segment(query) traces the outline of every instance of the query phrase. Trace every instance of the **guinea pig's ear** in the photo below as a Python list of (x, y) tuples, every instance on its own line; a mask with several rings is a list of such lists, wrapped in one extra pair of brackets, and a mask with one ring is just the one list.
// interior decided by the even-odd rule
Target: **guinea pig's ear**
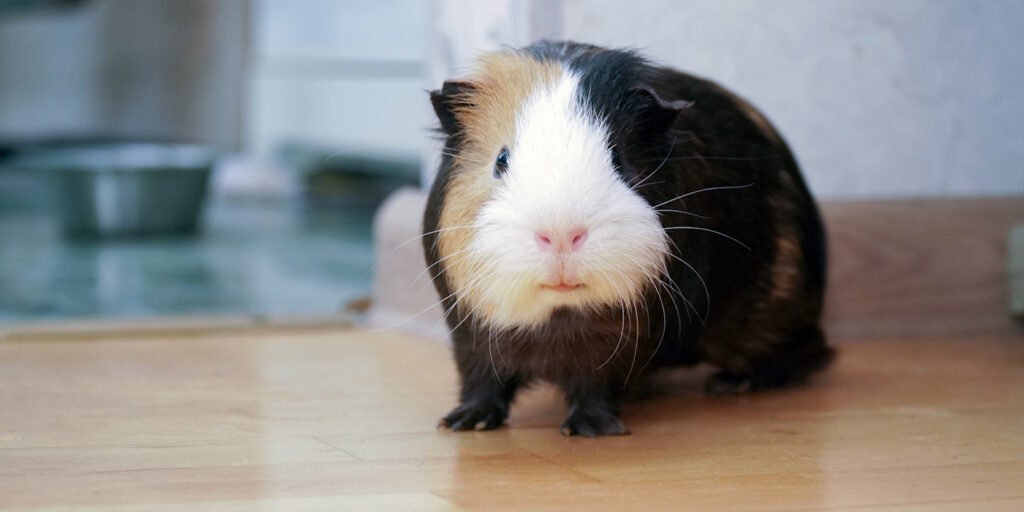
[(673, 100), (669, 101), (661, 98), (654, 89), (646, 85), (638, 85), (631, 90), (638, 99), (639, 107), (638, 122), (648, 134), (663, 133), (671, 127), (682, 112), (688, 109), (693, 105), (693, 101), (679, 100)]
[(442, 130), (449, 135), (454, 135), (460, 131), (460, 126), (454, 111), (459, 107), (469, 106), (468, 99), (469, 95), (475, 90), (475, 85), (467, 81), (445, 81), (441, 89), (432, 91), (430, 95), (434, 110), (441, 124)]

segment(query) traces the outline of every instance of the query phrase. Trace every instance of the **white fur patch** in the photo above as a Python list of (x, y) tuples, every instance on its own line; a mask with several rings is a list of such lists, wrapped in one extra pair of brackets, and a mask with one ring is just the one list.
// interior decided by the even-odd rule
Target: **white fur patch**
[[(478, 303), (466, 305), (494, 326), (508, 328), (537, 326), (547, 321), (557, 307), (594, 308), (604, 306), (631, 305), (645, 286), (651, 286), (666, 264), (667, 238), (653, 208), (624, 182), (613, 167), (606, 126), (579, 102), (579, 78), (568, 71), (552, 86), (533, 91), (517, 115), (514, 142), (509, 145), (509, 167), (492, 198), (485, 203), (476, 220), (470, 252), (487, 278), (471, 280), (472, 300)], [(584, 227), (589, 233), (581, 250), (561, 255), (541, 250), (535, 239), (537, 231), (571, 230)], [(558, 292), (545, 288), (561, 268), (580, 287), (570, 292)], [(494, 148), (495, 157), (501, 148)]]

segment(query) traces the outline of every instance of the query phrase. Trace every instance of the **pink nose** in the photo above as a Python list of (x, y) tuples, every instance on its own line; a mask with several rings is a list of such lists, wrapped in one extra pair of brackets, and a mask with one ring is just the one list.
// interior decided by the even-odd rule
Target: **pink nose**
[(578, 251), (583, 247), (587, 237), (587, 231), (584, 227), (566, 231), (536, 231), (536, 237), (537, 243), (542, 250), (559, 253)]

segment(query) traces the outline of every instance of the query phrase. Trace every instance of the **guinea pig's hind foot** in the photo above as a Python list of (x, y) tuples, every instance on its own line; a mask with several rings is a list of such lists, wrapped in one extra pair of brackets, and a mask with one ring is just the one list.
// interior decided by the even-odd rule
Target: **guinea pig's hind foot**
[(798, 330), (787, 342), (775, 347), (774, 351), (748, 362), (749, 371), (737, 372), (722, 370), (711, 375), (705, 382), (705, 393), (713, 396), (742, 394), (780, 388), (802, 383), (814, 373), (827, 367), (835, 356), (835, 350), (827, 345), (819, 327), (815, 325)]
[(798, 376), (794, 377), (776, 373), (758, 374), (750, 375), (738, 374), (722, 370), (715, 373), (708, 377), (705, 382), (705, 394), (711, 396), (739, 395), (780, 388), (801, 382), (807, 376)]
[(483, 430), (491, 430), (502, 426), (508, 414), (508, 406), (500, 403), (474, 402), (461, 404), (440, 420), (438, 428), (446, 427), (454, 431)]
[(705, 394), (712, 396), (736, 395), (748, 393), (754, 391), (758, 388), (753, 378), (749, 376), (740, 375), (725, 371), (718, 371), (707, 378), (705, 382)]
[(616, 414), (602, 409), (582, 409), (573, 412), (561, 427), (561, 433), (566, 436), (580, 435), (586, 437), (593, 437), (611, 435), (629, 435), (630, 431)]

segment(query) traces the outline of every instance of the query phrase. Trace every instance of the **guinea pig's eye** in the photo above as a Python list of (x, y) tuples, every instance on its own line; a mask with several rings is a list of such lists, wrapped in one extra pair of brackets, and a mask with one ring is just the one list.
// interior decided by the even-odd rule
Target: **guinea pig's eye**
[(494, 169), (494, 174), (495, 178), (500, 178), (504, 176), (508, 170), (509, 160), (509, 153), (507, 148), (503, 147), (499, 153), (495, 162)]

